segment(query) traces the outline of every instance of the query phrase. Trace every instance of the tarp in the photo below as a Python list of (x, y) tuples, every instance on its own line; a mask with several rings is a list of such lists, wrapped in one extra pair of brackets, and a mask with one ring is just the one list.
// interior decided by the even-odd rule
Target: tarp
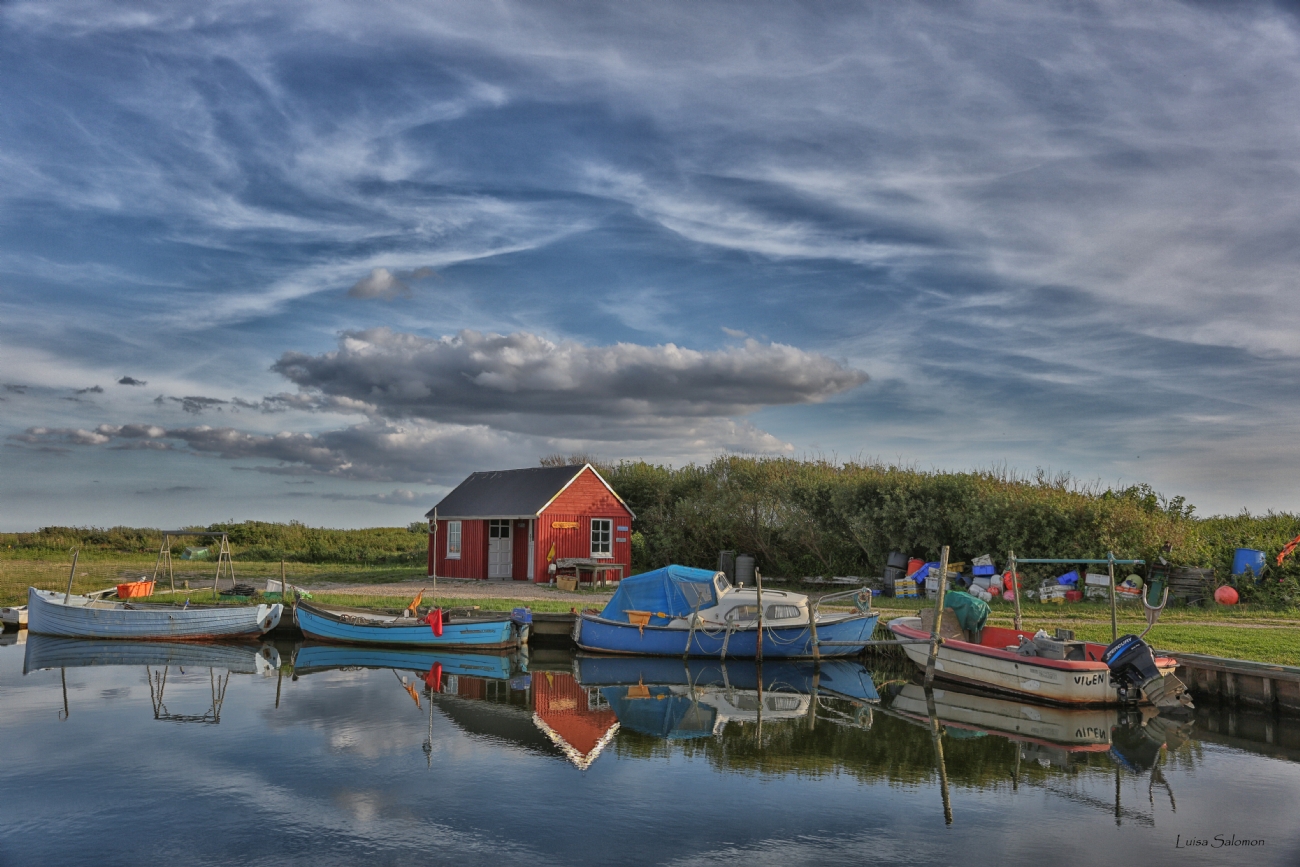
[(625, 578), (601, 614), (606, 619), (628, 622), (627, 611), (647, 611), (655, 615), (650, 619), (652, 624), (663, 625), (672, 617), (688, 616), (691, 612), (712, 607), (717, 601), (714, 585), (714, 571), (675, 565), (669, 566)]
[(968, 632), (977, 633), (983, 629), (987, 621), (990, 611), (988, 604), (981, 600), (964, 592), (950, 590), (945, 596), (944, 603), (945, 607), (953, 609), (962, 628)]

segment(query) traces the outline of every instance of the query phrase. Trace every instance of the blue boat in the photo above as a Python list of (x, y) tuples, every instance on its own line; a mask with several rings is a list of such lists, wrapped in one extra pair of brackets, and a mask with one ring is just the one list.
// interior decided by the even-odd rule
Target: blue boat
[(527, 642), (529, 622), (528, 612), (520, 610), (510, 614), (475, 616), (457, 616), (444, 622), (439, 636), (425, 620), (397, 614), (357, 609), (326, 608), (301, 601), (294, 609), (298, 626), (307, 637), (320, 641), (347, 644), (442, 648), (472, 648), (482, 650), (513, 650)]
[[(573, 639), (581, 649), (594, 652), (656, 656), (715, 657), (721, 659), (754, 659), (759, 648), (758, 591), (754, 588), (734, 588), (720, 572), (673, 565), (624, 579), (612, 599), (599, 614), (583, 612), (574, 623)], [(802, 594), (770, 590), (763, 592), (762, 654), (765, 659), (806, 658), (814, 656), (813, 621), (821, 657), (851, 656), (862, 652), (875, 630), (879, 614), (870, 609), (870, 591), (852, 591), (841, 596), (852, 596), (859, 610), (823, 614)]]
[(408, 671), (424, 674), (440, 664), (443, 674), (467, 677), (477, 677), (496, 680), (509, 680), (516, 668), (516, 660), (511, 656), (491, 654), (473, 654), (391, 647), (307, 643), (298, 649), (293, 660), (294, 675), (303, 675), (327, 670), (364, 668)]

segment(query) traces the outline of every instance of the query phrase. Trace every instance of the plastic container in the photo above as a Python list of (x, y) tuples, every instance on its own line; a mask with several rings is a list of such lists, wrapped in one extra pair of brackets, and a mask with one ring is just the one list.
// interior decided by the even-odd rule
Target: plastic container
[(1110, 584), (1109, 574), (1085, 573), (1085, 584), (1089, 586), (1109, 588)]
[(1056, 580), (1058, 585), (1077, 585), (1079, 578), (1078, 572), (1076, 570), (1072, 570), (1060, 576)]
[(1253, 574), (1257, 579), (1262, 573), (1265, 562), (1265, 553), (1259, 550), (1244, 548), (1239, 548), (1235, 551), (1231, 575), (1235, 576), (1244, 575), (1248, 568)]
[(997, 572), (996, 566), (991, 565), (974, 565), (972, 568), (972, 574), (975, 576), (994, 576)]
[(919, 558), (910, 558), (906, 565), (906, 572), (908, 576), (913, 575), (925, 565), (925, 561)]
[(909, 558), (904, 554), (900, 552), (892, 552), (888, 555), (887, 562), (887, 566), (897, 568), (901, 570), (907, 567)]
[(739, 554), (735, 560), (735, 580), (737, 585), (750, 586), (754, 586), (755, 582), (755, 558), (747, 554)]
[(139, 581), (135, 582), (127, 583), (117, 585), (117, 595), (120, 599), (146, 597), (153, 595), (155, 585), (155, 581)]
[(1080, 602), (1083, 598), (1083, 593), (1078, 590), (1068, 590), (1065, 594), (1065, 602)]

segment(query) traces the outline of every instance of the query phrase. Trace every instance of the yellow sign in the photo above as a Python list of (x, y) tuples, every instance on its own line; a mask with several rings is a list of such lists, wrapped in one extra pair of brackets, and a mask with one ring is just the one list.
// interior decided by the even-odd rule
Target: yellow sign
[(552, 529), (576, 529), (580, 527), (579, 522), (573, 521), (553, 521), (551, 525)]

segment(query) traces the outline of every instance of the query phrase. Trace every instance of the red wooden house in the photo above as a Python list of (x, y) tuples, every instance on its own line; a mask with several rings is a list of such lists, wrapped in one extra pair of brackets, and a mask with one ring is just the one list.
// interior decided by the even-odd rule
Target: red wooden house
[(633, 512), (590, 464), (580, 466), (544, 467), (473, 473), (427, 513), (431, 529), (429, 541), (429, 574), (443, 577), (550, 581), (549, 564), (555, 560), (571, 558), (589, 559), (604, 565), (622, 564), (625, 576), (631, 565), (630, 531)]

